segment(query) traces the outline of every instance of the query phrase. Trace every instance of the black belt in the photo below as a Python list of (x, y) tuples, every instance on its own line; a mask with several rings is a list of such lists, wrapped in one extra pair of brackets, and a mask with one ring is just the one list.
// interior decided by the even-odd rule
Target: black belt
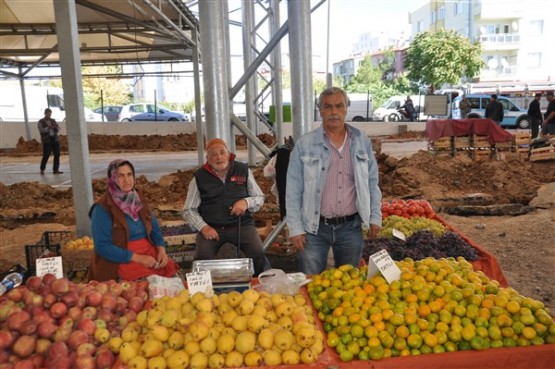
[(356, 213), (351, 215), (328, 218), (321, 216), (320, 217), (320, 222), (325, 224), (326, 225), (337, 225), (352, 221), (355, 219), (358, 214), (359, 213)]

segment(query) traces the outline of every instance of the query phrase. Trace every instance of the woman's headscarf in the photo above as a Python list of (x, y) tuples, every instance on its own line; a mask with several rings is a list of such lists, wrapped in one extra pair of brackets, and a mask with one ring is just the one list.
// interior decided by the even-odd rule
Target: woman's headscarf
[(142, 207), (142, 205), (139, 194), (134, 187), (131, 191), (127, 192), (122, 191), (117, 184), (116, 177), (117, 179), (117, 171), (121, 166), (128, 165), (132, 170), (135, 179), (135, 171), (133, 166), (128, 160), (116, 159), (109, 164), (108, 171), (108, 190), (114, 202), (120, 209), (124, 213), (130, 216), (135, 221), (137, 221), (139, 217), (139, 212)]

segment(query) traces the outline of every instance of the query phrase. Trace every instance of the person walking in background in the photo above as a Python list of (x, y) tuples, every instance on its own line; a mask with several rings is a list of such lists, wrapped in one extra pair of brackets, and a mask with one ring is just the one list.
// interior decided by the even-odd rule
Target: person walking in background
[[(238, 245), (248, 258), (252, 258), (256, 276), (269, 268), (269, 264), (264, 254), (262, 243), (254, 222), (253, 213), (261, 208), (265, 199), (264, 195), (257, 183), (252, 172), (246, 163), (235, 161), (235, 154), (229, 153), (226, 143), (222, 139), (215, 138), (208, 141), (205, 146), (207, 162), (196, 171), (193, 179), (190, 183), (183, 210), (183, 216), (189, 226), (199, 231), (196, 237), (196, 244), (197, 248), (195, 260), (210, 260), (214, 259), (219, 249), (227, 242)], [(240, 240), (238, 240), (238, 221), (240, 221)]]
[(459, 104), (459, 107), (461, 115), (461, 119), (467, 119), (469, 114), (471, 110), (471, 105), (466, 96), (464, 94)]
[(40, 165), (40, 174), (43, 175), (49, 158), (52, 152), (54, 153), (53, 166), (53, 174), (62, 174), (63, 172), (59, 171), (60, 153), (60, 148), (58, 132), (60, 127), (55, 120), (51, 117), (52, 111), (50, 108), (46, 108), (44, 112), (44, 117), (38, 121), (38, 129), (40, 133), (43, 150), (42, 159)]
[(540, 102), (542, 95), (541, 93), (536, 93), (534, 98), (529, 105), (527, 113), (531, 119), (531, 138), (533, 139), (538, 137), (543, 118), (540, 108)]
[(546, 98), (548, 102), (548, 106), (545, 114), (545, 118), (542, 125), (542, 133), (544, 134), (555, 135), (555, 100), (553, 91), (546, 92)]
[(404, 109), (408, 116), (409, 120), (409, 121), (414, 122), (415, 118), (415, 110), (413, 102), (410, 96), (407, 96), (407, 98), (405, 101), (403, 106), (401, 106), (401, 109)]
[(109, 164), (107, 172), (107, 191), (92, 206), (90, 212), (92, 231), (95, 246), (89, 270), (89, 280), (105, 281), (113, 279), (134, 280), (154, 275), (173, 277), (179, 271), (179, 267), (167, 254), (162, 232), (155, 215), (144, 200), (140, 196), (135, 186), (136, 179), (134, 166), (127, 160), (116, 159)]
[(490, 98), (490, 103), (486, 106), (485, 113), (485, 117), (494, 120), (499, 126), (503, 120), (504, 116), (504, 112), (503, 105), (497, 100), (497, 96), (496, 94), (492, 94)]
[(362, 229), (369, 229), (368, 234), (370, 238), (376, 237), (382, 223), (381, 204), (381, 192), (378, 186), (378, 167), (370, 140), (359, 130), (344, 123), (347, 112), (347, 93), (338, 87), (329, 87), (321, 93), (318, 101), (322, 125), (318, 128), (302, 136), (295, 145), (291, 153), (286, 182), (286, 220), (291, 242), (299, 250), (300, 270), (306, 274), (318, 274), (326, 268), (329, 249), (332, 247), (336, 266), (347, 264), (358, 266), (361, 259), (364, 242)]

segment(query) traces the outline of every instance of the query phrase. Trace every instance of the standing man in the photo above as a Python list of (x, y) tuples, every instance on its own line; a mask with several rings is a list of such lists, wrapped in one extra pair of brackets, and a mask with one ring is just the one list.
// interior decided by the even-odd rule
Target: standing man
[(382, 223), (381, 204), (381, 192), (378, 186), (378, 168), (370, 140), (359, 130), (345, 123), (347, 112), (347, 93), (340, 88), (330, 87), (321, 93), (318, 102), (323, 125), (301, 137), (296, 144), (291, 154), (287, 175), (286, 196), (287, 223), (292, 244), (297, 248), (300, 254), (300, 270), (306, 274), (318, 274), (326, 268), (329, 249), (332, 247), (336, 266), (347, 264), (358, 266), (360, 262), (364, 243), (362, 230), (369, 227), (368, 237), (376, 237)]
[(467, 119), (469, 114), (471, 110), (471, 106), (470, 103), (467, 98), (466, 95), (463, 95), (463, 96), (460, 102), (459, 101), (459, 106), (461, 117), (461, 119)]
[(47, 107), (44, 112), (44, 118), (40, 119), (37, 126), (41, 136), (41, 141), (43, 148), (43, 153), (40, 165), (40, 174), (44, 175), (45, 168), (51, 153), (53, 152), (54, 156), (53, 167), (53, 174), (62, 174), (63, 172), (59, 171), (60, 152), (60, 148), (58, 132), (60, 127), (55, 120), (51, 118), (52, 110)]
[(415, 118), (415, 110), (413, 102), (410, 96), (407, 96), (407, 98), (405, 101), (403, 106), (400, 107), (403, 109), (404, 109), (408, 116), (410, 122), (414, 122)]
[[(197, 248), (195, 260), (210, 260), (214, 259), (218, 251), (224, 243), (228, 242), (236, 245), (241, 248), (248, 258), (252, 258), (256, 276), (270, 267), (264, 254), (262, 243), (254, 222), (253, 213), (261, 208), (265, 198), (252, 173), (246, 163), (235, 161), (235, 154), (229, 153), (226, 143), (222, 139), (215, 138), (208, 141), (205, 148), (207, 160), (205, 164), (194, 173), (194, 179), (190, 182), (183, 210), (184, 218), (189, 226), (199, 231), (196, 237), (196, 244)], [(240, 240), (237, 238), (240, 231)], [(240, 230), (238, 228), (240, 220)]]
[(536, 93), (534, 98), (529, 105), (527, 114), (531, 117), (531, 139), (537, 138), (539, 133), (539, 129), (543, 121), (543, 117), (540, 108), (540, 102), (542, 94), (540, 93)]
[(504, 110), (502, 104), (497, 100), (497, 96), (496, 94), (492, 94), (490, 98), (490, 102), (487, 106), (485, 110), (485, 117), (493, 120), (499, 125), (501, 125), (501, 123), (504, 117)]
[(542, 127), (542, 133), (544, 134), (555, 135), (555, 100), (553, 91), (546, 92), (546, 98), (548, 102), (548, 106), (545, 114), (545, 118)]

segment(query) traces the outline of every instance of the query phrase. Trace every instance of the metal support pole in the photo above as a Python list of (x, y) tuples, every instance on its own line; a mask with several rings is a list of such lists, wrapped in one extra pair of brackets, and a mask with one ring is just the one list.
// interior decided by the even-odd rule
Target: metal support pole
[[(275, 110), (275, 119), (274, 126), (276, 138), (276, 143), (279, 145), (283, 144), (283, 134), (282, 130), (283, 122), (283, 107), (282, 84), (282, 72), (281, 47), (280, 43), (276, 43), (271, 55), (271, 58), (273, 67), (272, 100)], [(274, 38), (279, 28), (280, 19), (279, 0), (271, 0), (272, 14), (270, 18), (270, 26), (271, 28), (270, 33)]]
[(198, 162), (199, 166), (203, 164), (204, 160), (204, 127), (202, 114), (203, 112), (200, 83), (200, 70), (199, 66), (200, 62), (198, 29), (194, 28), (192, 31), (195, 44), (192, 55), (193, 59), (194, 81), (195, 107), (195, 121), (197, 136), (197, 146)]
[(23, 67), (19, 66), (19, 79), (21, 94), (22, 103), (24, 116), (25, 126), (26, 140), (28, 141), (32, 139), (32, 136), (30, 128), (30, 124), (28, 115), (27, 104), (24, 79), (22, 76), (22, 68)]
[[(256, 42), (253, 36), (254, 12), (252, 0), (242, 0), (242, 18), (243, 26), (242, 30), (243, 42), (243, 56), (244, 68), (247, 69), (253, 58), (253, 48)], [(245, 85), (245, 107), (247, 126), (256, 137), (257, 131), (256, 118), (254, 112), (255, 108), (254, 101), (254, 97), (256, 94), (256, 74), (252, 74)], [(249, 140), (247, 140), (248, 162), (249, 166), (254, 166), (256, 163), (256, 154), (254, 144)]]
[(91, 226), (88, 214), (93, 201), (93, 196), (90, 165), (86, 123), (84, 118), (81, 67), (79, 49), (79, 42), (75, 1), (54, 1), (56, 29), (62, 74), (62, 83), (64, 91), (69, 157), (74, 207), (75, 211), (77, 236), (91, 235)]

